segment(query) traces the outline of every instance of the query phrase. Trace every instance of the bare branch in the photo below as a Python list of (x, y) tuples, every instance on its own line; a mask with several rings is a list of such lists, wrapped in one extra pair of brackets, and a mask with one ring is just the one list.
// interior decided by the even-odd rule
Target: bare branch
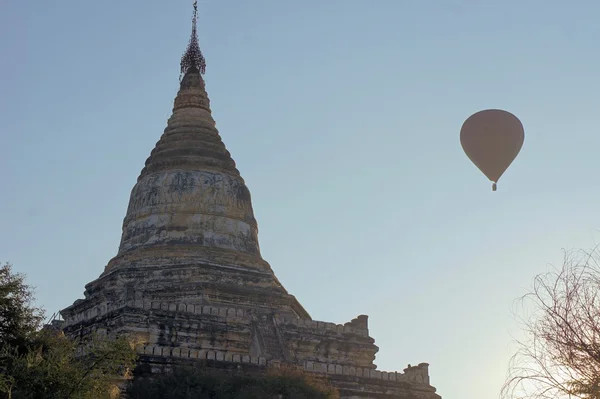
[(501, 391), (501, 397), (507, 399), (600, 399), (600, 254), (597, 246), (591, 251), (573, 251), (565, 252), (564, 262), (560, 269), (535, 276), (531, 291), (519, 299), (524, 316), (516, 315), (521, 324), (526, 336), (525, 341), (517, 341), (518, 350), (511, 359), (507, 380)]

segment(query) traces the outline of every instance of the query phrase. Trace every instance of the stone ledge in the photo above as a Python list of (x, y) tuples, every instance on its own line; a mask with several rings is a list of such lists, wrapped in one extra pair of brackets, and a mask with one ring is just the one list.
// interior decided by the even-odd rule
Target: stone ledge
[[(403, 382), (430, 387), (427, 363), (422, 363), (417, 366), (406, 368), (403, 373), (382, 371), (373, 369), (336, 364), (305, 361), (301, 365), (305, 371), (330, 375), (341, 375), (373, 380), (379, 380), (395, 382)], [(261, 366), (267, 366), (278, 367), (282, 362), (275, 360), (269, 360), (263, 357), (250, 356), (240, 353), (176, 347), (165, 347), (157, 345), (145, 345), (138, 347), (138, 353), (142, 355), (166, 358), (180, 358), (196, 360), (212, 360), (230, 363), (253, 364)]]
[(358, 328), (352, 326), (312, 320), (308, 319), (289, 319), (278, 316), (276, 316), (277, 322), (281, 324), (291, 324), (298, 327), (303, 328), (309, 328), (315, 330), (328, 330), (333, 332), (342, 333), (352, 333), (363, 336), (368, 337), (368, 329), (364, 329)]
[[(149, 310), (157, 310), (181, 313), (211, 315), (226, 318), (238, 318), (249, 317), (246, 310), (239, 308), (219, 307), (206, 305), (138, 300), (122, 301), (111, 303), (106, 303), (99, 305), (80, 313), (70, 316), (65, 317), (65, 327), (89, 320), (95, 317), (103, 316), (111, 312), (125, 307)], [(300, 318), (294, 319), (288, 319), (280, 316), (276, 316), (277, 323), (315, 330), (329, 331), (342, 334), (345, 333), (351, 333), (366, 337), (368, 337), (368, 329), (362, 329), (351, 326)]]

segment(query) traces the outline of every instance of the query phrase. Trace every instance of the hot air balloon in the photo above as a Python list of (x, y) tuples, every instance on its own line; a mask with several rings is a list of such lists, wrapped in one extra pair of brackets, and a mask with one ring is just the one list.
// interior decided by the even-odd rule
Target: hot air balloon
[(461, 146), (468, 157), (493, 184), (492, 190), (496, 191), (498, 181), (519, 153), (524, 141), (524, 130), (521, 122), (516, 116), (506, 111), (494, 109), (479, 111), (471, 116), (463, 123), (460, 133)]

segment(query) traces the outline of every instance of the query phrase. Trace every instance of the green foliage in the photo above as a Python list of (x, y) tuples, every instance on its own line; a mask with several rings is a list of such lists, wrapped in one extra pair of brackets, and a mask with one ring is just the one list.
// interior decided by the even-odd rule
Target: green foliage
[[(135, 365), (136, 355), (134, 349), (127, 340), (123, 338), (114, 340), (96, 336), (83, 342), (76, 342), (67, 338), (63, 334), (58, 335), (46, 332), (41, 332), (36, 344), (24, 355), (19, 355), (16, 351), (12, 353), (5, 352), (3, 358), (9, 366), (11, 376), (14, 380), (12, 388), (12, 398), (17, 399), (53, 398), (60, 399), (74, 398), (89, 399), (110, 397), (114, 389), (114, 379), (125, 375), (129, 369)], [(85, 354), (77, 354), (77, 348), (85, 348)]]
[(6, 346), (16, 347), (20, 349), (26, 344), (32, 335), (40, 328), (44, 315), (44, 311), (31, 305), (34, 299), (33, 289), (25, 283), (25, 277), (23, 274), (13, 273), (11, 264), (7, 263), (0, 267), (0, 350)]
[(114, 339), (92, 335), (83, 340), (73, 341), (60, 332), (48, 329), (39, 329), (42, 319), (43, 312), (31, 305), (33, 293), (30, 287), (25, 284), (25, 276), (12, 273), (10, 265), (4, 265), (0, 271), (0, 398), (19, 399), (98, 399), (111, 397), (115, 390), (114, 378), (122, 377), (135, 365), (136, 357), (135, 348), (125, 337)]
[(228, 374), (224, 371), (217, 371), (206, 368), (181, 366), (174, 368), (171, 372), (157, 375), (135, 376), (128, 388), (128, 393), (131, 399), (160, 399), (164, 398), (175, 399), (268, 399), (272, 398), (289, 399), (334, 399), (339, 398), (337, 391), (326, 383), (325, 379), (291, 368), (272, 369), (267, 373), (258, 375)]

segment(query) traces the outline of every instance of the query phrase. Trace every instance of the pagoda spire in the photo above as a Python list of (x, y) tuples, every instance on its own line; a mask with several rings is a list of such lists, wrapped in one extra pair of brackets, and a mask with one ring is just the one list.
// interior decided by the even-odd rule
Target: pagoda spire
[(205, 59), (200, 49), (197, 34), (197, 0), (195, 0), (193, 4), (194, 11), (192, 21), (192, 30), (187, 48), (181, 59), (181, 69), (180, 80), (184, 77), (187, 71), (191, 68), (196, 68), (201, 74), (205, 74), (206, 64)]
[(109, 264), (105, 272), (129, 265), (133, 257), (152, 259), (153, 264), (158, 264), (152, 253), (170, 254), (179, 258), (183, 257), (196, 264), (209, 264), (233, 265), (251, 270), (257, 270), (272, 275), (271, 267), (261, 258), (258, 240), (258, 227), (253, 211), (250, 193), (218, 131), (210, 109), (210, 102), (202, 75), (205, 68), (205, 61), (198, 45), (196, 26), (197, 18), (197, 2), (194, 2), (194, 12), (191, 38), (181, 61), (181, 74), (178, 91), (174, 101), (172, 114), (163, 133), (147, 160), (131, 193), (130, 202), (123, 224), (123, 232), (118, 254)]

